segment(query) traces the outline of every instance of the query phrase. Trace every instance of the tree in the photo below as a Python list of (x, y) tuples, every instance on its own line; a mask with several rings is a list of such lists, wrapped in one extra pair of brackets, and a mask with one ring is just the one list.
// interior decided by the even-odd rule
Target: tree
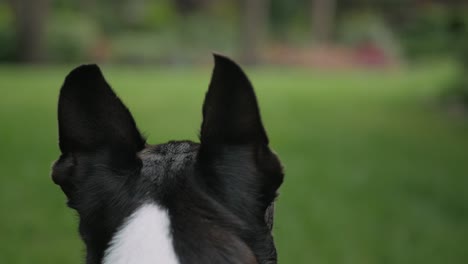
[(22, 62), (39, 62), (45, 58), (44, 45), (44, 36), (47, 16), (49, 9), (50, 0), (8, 0), (11, 6), (15, 17), (15, 25), (17, 50), (16, 59)]
[(314, 39), (319, 45), (323, 45), (328, 43), (331, 39), (333, 34), (335, 17), (336, 9), (336, 0), (312, 0), (311, 4), (312, 26), (313, 33)]
[(259, 62), (261, 53), (260, 51), (265, 40), (267, 32), (268, 19), (269, 13), (269, 0), (240, 0), (240, 20), (241, 26), (240, 30), (241, 44), (241, 57), (245, 64), (255, 64)]

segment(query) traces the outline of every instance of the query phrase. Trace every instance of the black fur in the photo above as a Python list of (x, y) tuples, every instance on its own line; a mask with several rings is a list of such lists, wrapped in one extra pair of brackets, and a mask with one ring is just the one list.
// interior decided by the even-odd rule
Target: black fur
[(101, 263), (105, 251), (113, 235), (126, 218), (146, 201), (152, 200), (169, 211), (174, 248), (180, 263), (277, 263), (277, 256), (271, 232), (273, 221), (273, 203), (283, 178), (280, 162), (268, 147), (268, 139), (262, 124), (254, 91), (248, 79), (239, 66), (226, 57), (215, 55), (215, 68), (203, 108), (203, 121), (200, 138), (201, 144), (188, 141), (174, 141), (158, 145), (147, 145), (140, 134), (130, 113), (108, 85), (97, 66), (93, 65), (81, 66), (71, 72), (66, 79), (60, 94), (58, 114), (61, 156), (54, 165), (52, 175), (54, 182), (61, 186), (68, 199), (68, 205), (77, 210), (80, 218), (79, 230), (87, 249), (87, 264)]

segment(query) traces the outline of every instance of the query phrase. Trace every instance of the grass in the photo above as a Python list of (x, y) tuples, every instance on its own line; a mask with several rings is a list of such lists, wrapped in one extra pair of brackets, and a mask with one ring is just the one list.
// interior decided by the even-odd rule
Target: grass
[[(316, 72), (312, 70), (263, 68), (248, 70), (256, 87), (264, 119), (272, 144), (285, 165), (286, 177), (277, 205), (275, 233), (281, 263), (365, 264), (408, 263), (440, 263), (463, 264), (468, 258), (468, 161), (468, 121), (448, 115), (434, 105), (452, 71), (448, 66), (428, 66), (418, 69), (389, 72)], [(65, 199), (58, 187), (53, 185), (49, 177), (50, 164), (58, 157), (56, 118), (56, 104), (59, 88), (70, 67), (29, 68), (0, 66), (0, 208), (3, 215), (0, 219), (0, 263), (82, 263), (83, 247), (78, 237), (76, 215), (64, 205)], [(141, 130), (145, 132), (152, 144), (173, 139), (196, 139), (201, 120), (201, 105), (210, 75), (210, 68), (192, 69), (128, 68), (103, 66), (107, 78), (132, 111)]]

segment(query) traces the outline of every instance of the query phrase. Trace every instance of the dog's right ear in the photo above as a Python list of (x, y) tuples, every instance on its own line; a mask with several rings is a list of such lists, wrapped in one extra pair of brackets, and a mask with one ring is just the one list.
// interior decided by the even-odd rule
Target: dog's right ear
[[(66, 78), (60, 92), (58, 107), (59, 145), (62, 155), (55, 163), (52, 170), (52, 178), (55, 183), (61, 186), (66, 195), (71, 198), (82, 181), (83, 171), (90, 172), (85, 167), (105, 163), (105, 168), (118, 169), (133, 169), (137, 164), (136, 152), (144, 148), (145, 141), (140, 134), (133, 118), (128, 110), (112, 90), (104, 78), (99, 68), (95, 65), (83, 65), (73, 70)], [(87, 157), (93, 157), (90, 161)]]
[(109, 147), (121, 149), (135, 153), (143, 148), (145, 143), (137, 128), (134, 120), (129, 111), (112, 90), (104, 78), (98, 66), (94, 65), (84, 65), (75, 69), (67, 76), (60, 93), (58, 108), (59, 138), (59, 145), (62, 153), (92, 152)]

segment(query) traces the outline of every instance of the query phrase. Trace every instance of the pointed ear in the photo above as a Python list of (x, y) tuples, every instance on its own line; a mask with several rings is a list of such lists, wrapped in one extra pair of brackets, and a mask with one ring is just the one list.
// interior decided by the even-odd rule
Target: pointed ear
[(201, 139), (202, 145), (215, 144), (240, 145), (241, 144), (268, 144), (268, 139), (262, 124), (256, 97), (252, 86), (248, 78), (239, 66), (234, 62), (228, 58), (220, 55), (214, 55), (215, 61), (215, 66), (210, 84), (203, 107), (203, 121), (201, 131)]
[(98, 66), (94, 65), (83, 65), (73, 70), (66, 78), (60, 92), (58, 108), (59, 136), (59, 145), (62, 153), (87, 152), (95, 151), (101, 148), (110, 147), (117, 147), (136, 152), (142, 149), (145, 143), (137, 128), (134, 120), (129, 111), (119, 99), (105, 80)]

